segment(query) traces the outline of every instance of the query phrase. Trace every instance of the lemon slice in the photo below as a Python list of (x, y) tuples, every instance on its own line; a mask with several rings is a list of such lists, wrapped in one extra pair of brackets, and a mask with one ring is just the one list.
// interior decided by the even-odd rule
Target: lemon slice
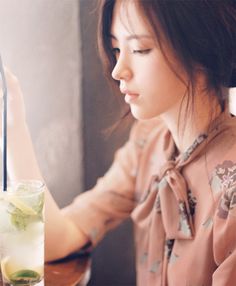
[(24, 214), (32, 216), (35, 215), (37, 215), (37, 212), (33, 209), (27, 205), (19, 199), (17, 197), (13, 196), (9, 196), (5, 199), (12, 204), (17, 208), (21, 210)]
[(1, 270), (3, 278), (9, 282), (9, 276), (7, 272), (7, 264), (9, 260), (9, 257), (8, 256), (6, 257), (5, 258), (1, 260)]

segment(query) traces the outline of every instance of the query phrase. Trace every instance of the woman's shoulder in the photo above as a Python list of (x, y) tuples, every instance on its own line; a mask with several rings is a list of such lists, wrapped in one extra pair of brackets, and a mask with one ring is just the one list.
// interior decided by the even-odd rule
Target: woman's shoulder
[(213, 133), (214, 136), (209, 136), (213, 138), (211, 138), (208, 150), (209, 153), (213, 153), (211, 155), (216, 157), (216, 159), (220, 160), (224, 158), (231, 158), (231, 159), (236, 161), (236, 117), (227, 117), (225, 121), (218, 127), (215, 128), (216, 130), (215, 134)]
[(236, 117), (228, 120), (221, 130), (208, 146), (206, 156), (208, 168), (210, 172), (210, 179), (212, 190), (219, 194), (225, 188), (227, 189), (232, 187), (232, 185), (236, 185)]

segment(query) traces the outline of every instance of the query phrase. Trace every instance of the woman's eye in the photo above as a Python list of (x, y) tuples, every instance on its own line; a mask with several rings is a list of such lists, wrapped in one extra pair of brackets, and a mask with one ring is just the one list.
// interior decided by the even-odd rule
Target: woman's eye
[(142, 49), (138, 50), (133, 50), (132, 53), (135, 54), (143, 54), (141, 55), (146, 54), (147, 54), (152, 50), (150, 49)]

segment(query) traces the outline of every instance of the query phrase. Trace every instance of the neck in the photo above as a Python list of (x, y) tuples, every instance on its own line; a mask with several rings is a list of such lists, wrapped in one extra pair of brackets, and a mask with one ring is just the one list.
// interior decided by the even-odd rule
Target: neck
[[(202, 133), (207, 132), (209, 128), (211, 123), (221, 112), (221, 110), (216, 97), (211, 94), (206, 94), (206, 91), (201, 93), (195, 93), (193, 105), (191, 106), (192, 103), (190, 98), (189, 106), (186, 97), (176, 106), (167, 112), (161, 115), (161, 117), (167, 126), (171, 133), (179, 152), (181, 153), (187, 150), (187, 148), (191, 146), (195, 139)], [(186, 109), (187, 105), (190, 108)]]

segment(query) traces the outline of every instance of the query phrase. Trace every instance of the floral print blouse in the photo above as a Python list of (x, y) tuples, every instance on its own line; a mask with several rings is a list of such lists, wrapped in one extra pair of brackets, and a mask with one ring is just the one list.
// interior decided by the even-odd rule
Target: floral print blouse
[(236, 286), (236, 119), (228, 115), (222, 114), (213, 124), (210, 130), (204, 134), (200, 134), (189, 148), (185, 152), (175, 156), (176, 148), (171, 134), (159, 118), (146, 121), (136, 122), (131, 132), (129, 141), (120, 149), (116, 152), (113, 164), (104, 177), (100, 178), (94, 188), (78, 196), (71, 205), (63, 209), (64, 214), (74, 221), (78, 228), (86, 234), (94, 246), (101, 240), (106, 233), (131, 215), (135, 226), (137, 286), (178, 286)]

